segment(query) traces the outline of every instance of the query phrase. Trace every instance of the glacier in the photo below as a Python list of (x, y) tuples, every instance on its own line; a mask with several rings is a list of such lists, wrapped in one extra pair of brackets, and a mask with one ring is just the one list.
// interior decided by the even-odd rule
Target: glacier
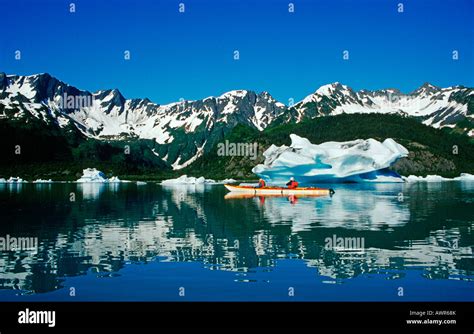
[(263, 154), (265, 158), (265, 162), (254, 167), (251, 171), (263, 179), (276, 184), (287, 182), (292, 175), (299, 182), (303, 184), (311, 184), (323, 182), (405, 182), (400, 175), (388, 168), (399, 159), (408, 155), (408, 150), (390, 137), (382, 142), (372, 139), (360, 139), (343, 142), (327, 142), (317, 145), (312, 143), (307, 139), (291, 133), (291, 146), (284, 145), (280, 146), (271, 145)]

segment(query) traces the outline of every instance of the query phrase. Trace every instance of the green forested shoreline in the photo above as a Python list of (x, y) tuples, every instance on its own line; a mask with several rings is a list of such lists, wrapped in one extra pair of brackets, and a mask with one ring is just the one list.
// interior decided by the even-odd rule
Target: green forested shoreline
[[(12, 121), (0, 120), (1, 139), (0, 148), (2, 155), (0, 166), (0, 177), (19, 176), (27, 180), (42, 178), (57, 180), (76, 180), (84, 168), (93, 167), (100, 169), (109, 176), (116, 175), (123, 179), (140, 180), (159, 180), (185, 174), (216, 179), (232, 178), (247, 179), (256, 178), (251, 172), (252, 167), (263, 161), (262, 152), (272, 144), (279, 145), (290, 144), (289, 134), (293, 133), (306, 138), (316, 144), (328, 141), (342, 141), (371, 138), (382, 141), (387, 138), (392, 138), (410, 150), (410, 155), (395, 164), (393, 169), (403, 175), (421, 175), (436, 174), (448, 177), (458, 176), (461, 172), (474, 173), (474, 141), (467, 136), (450, 129), (437, 129), (423, 125), (419, 121), (412, 118), (395, 115), (369, 114), (342, 114), (342, 115), (322, 117), (295, 123), (272, 126), (261, 132), (244, 125), (238, 125), (226, 135), (218, 140), (239, 143), (258, 143), (258, 158), (234, 156), (218, 156), (216, 146), (187, 168), (175, 171), (152, 152), (154, 143), (150, 140), (129, 139), (120, 141), (101, 141), (84, 137), (72, 129), (50, 130), (54, 127), (45, 127), (38, 123), (19, 124)], [(19, 155), (15, 150), (19, 147), (21, 151)]]

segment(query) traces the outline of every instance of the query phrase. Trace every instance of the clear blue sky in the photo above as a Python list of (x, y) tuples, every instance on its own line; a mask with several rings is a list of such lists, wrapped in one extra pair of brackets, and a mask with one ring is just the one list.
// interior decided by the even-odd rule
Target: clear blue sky
[[(180, 99), (198, 99), (236, 89), (266, 90), (285, 104), (290, 97), (299, 100), (324, 84), (337, 81), (358, 89), (398, 88), (408, 93), (427, 81), (440, 86), (458, 85), (474, 86), (474, 0), (312, 0), (219, 0), (109, 0), (0, 0), (2, 31), (0, 35), (0, 70), (9, 74), (31, 74), (46, 72), (78, 88), (92, 91), (117, 87), (127, 98), (147, 97), (158, 103), (167, 103)], [(123, 50), (131, 50), (131, 61), (123, 60)], [(342, 50), (349, 50), (350, 61), (342, 61)], [(23, 52), (21, 61), (14, 60), (15, 49)], [(76, 3), (76, 14), (69, 13), (69, 2)], [(233, 50), (240, 50), (240, 61), (233, 60)], [(452, 50), (459, 50), (459, 60), (452, 61)], [(295, 13), (288, 13), (289, 1), (295, 3)], [(179, 2), (185, 2), (185, 13), (178, 13)], [(397, 13), (397, 5), (404, 2), (404, 13)]]

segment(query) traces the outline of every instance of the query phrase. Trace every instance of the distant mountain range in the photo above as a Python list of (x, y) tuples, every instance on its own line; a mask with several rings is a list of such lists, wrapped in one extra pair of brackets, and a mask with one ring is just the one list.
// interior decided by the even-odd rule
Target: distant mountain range
[(192, 101), (182, 101), (165, 105), (159, 105), (147, 99), (125, 99), (117, 89), (99, 91), (94, 93), (77, 89), (47, 74), (24, 76), (0, 74), (0, 119), (14, 120), (27, 123), (31, 120), (43, 122), (45, 126), (60, 130), (76, 131), (78, 135), (103, 141), (139, 139), (151, 140), (154, 154), (175, 170), (186, 167), (208, 152), (236, 126), (240, 124), (262, 131), (270, 126), (288, 123), (297, 123), (314, 118), (341, 114), (368, 113), (396, 114), (414, 118), (426, 125), (438, 128), (448, 127), (474, 138), (474, 89), (461, 86), (439, 88), (427, 83), (411, 93), (404, 94), (395, 89), (353, 91), (350, 87), (337, 83), (324, 85), (301, 101), (289, 106), (277, 101), (267, 92), (257, 93), (246, 90), (231, 91), (219, 96)]

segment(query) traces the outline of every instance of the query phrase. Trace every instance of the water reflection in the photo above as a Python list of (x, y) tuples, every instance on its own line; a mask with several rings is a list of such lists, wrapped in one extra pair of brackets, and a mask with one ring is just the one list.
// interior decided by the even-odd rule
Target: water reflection
[[(0, 188), (1, 235), (39, 237), (38, 252), (18, 251), (0, 252), (0, 287), (4, 289), (18, 289), (28, 293), (46, 292), (60, 288), (64, 277), (82, 275), (90, 271), (101, 273), (119, 273), (126, 264), (156, 261), (158, 256), (166, 261), (199, 261), (209, 270), (247, 271), (257, 267), (273, 267), (277, 259), (288, 258), (304, 259), (309, 268), (335, 282), (355, 277), (365, 273), (389, 273), (390, 279), (402, 278), (406, 269), (423, 267), (425, 279), (453, 279), (472, 280), (474, 266), (472, 229), (473, 225), (472, 212), (466, 205), (473, 197), (473, 192), (457, 182), (437, 186), (425, 185), (338, 185), (334, 197), (300, 198), (296, 201), (286, 198), (251, 198), (227, 200), (223, 198), (226, 192), (221, 186), (181, 186), (164, 188), (153, 184), (139, 187), (135, 184), (52, 184), (47, 187), (28, 185)], [(366, 251), (360, 252), (329, 249), (325, 248), (325, 239), (334, 236), (364, 238)], [(82, 194), (74, 203), (68, 199), (71, 192)]]
[(338, 188), (336, 196), (290, 198), (292, 197), (277, 197), (273, 198), (255, 197), (254, 199), (259, 202), (267, 220), (274, 225), (289, 224), (293, 233), (312, 229), (315, 225), (333, 228), (338, 227), (357, 230), (372, 230), (389, 229), (406, 224), (410, 218), (410, 211), (408, 203), (400, 201), (396, 193), (391, 195), (369, 193), (350, 189)]
[(112, 192), (118, 192), (122, 183), (118, 182), (105, 183), (99, 182), (95, 182), (93, 183), (78, 183), (77, 188), (83, 199), (88, 200), (97, 200), (106, 189)]

